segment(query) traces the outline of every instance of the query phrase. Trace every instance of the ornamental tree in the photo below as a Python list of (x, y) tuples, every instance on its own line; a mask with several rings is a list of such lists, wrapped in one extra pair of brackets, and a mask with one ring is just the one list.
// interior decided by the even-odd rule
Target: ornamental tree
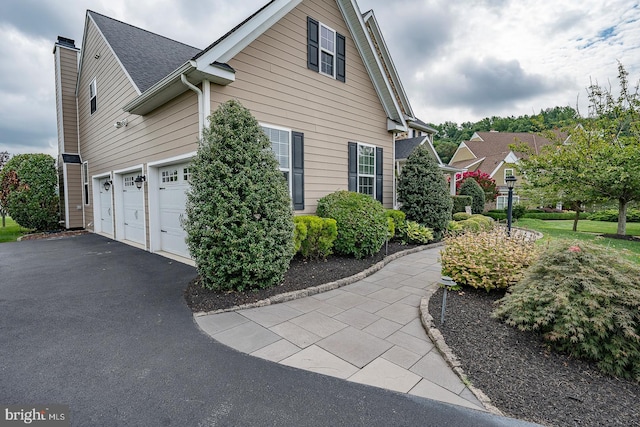
[(618, 202), (619, 212), (617, 234), (622, 235), (626, 234), (626, 210), (630, 202), (640, 200), (640, 95), (638, 85), (631, 89), (628, 84), (628, 73), (620, 63), (618, 67), (619, 95), (615, 97), (610, 88), (604, 88), (597, 84), (591, 84), (587, 90), (589, 102), (588, 116), (580, 120), (580, 125), (569, 129), (569, 139), (565, 141), (558, 141), (543, 148), (540, 154), (521, 161), (519, 168), (533, 186), (551, 188), (558, 196), (565, 200), (572, 200), (576, 205), (592, 201), (614, 201)]
[(187, 195), (186, 215), (183, 226), (187, 233), (187, 246), (196, 264), (203, 287), (222, 291), (243, 290), (271, 287), (280, 283), (294, 253), (293, 216), (288, 187), (272, 151), (270, 141), (250, 112), (236, 100), (230, 100), (219, 107), (210, 117), (210, 126), (203, 131), (203, 138), (192, 163), (191, 188)]
[(414, 221), (432, 229), (434, 237), (437, 241), (441, 238), (451, 218), (452, 207), (453, 203), (446, 180), (436, 161), (425, 146), (421, 145), (416, 148), (408, 158), (406, 163), (398, 180), (398, 199), (402, 204), (400, 209), (405, 212), (407, 220)]
[(12, 158), (5, 164), (0, 173), (0, 203), (11, 217), (22, 227), (35, 230), (50, 230), (58, 227), (59, 214), (58, 209), (57, 177), (54, 158), (46, 154), (21, 154)]
[(462, 182), (468, 178), (472, 178), (478, 183), (485, 193), (485, 202), (491, 202), (496, 200), (498, 194), (495, 180), (488, 174), (480, 170), (475, 171), (468, 171), (463, 173), (461, 179), (456, 182), (456, 193), (459, 194), (459, 190)]

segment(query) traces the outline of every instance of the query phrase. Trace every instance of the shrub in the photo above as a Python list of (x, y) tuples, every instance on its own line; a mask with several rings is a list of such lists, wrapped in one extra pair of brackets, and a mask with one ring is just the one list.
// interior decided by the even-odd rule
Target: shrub
[(482, 229), (481, 223), (477, 221), (470, 218), (469, 219), (463, 220), (458, 222), (464, 232), (468, 231), (476, 233), (481, 231)]
[[(512, 206), (512, 218), (513, 220), (517, 220), (525, 216), (526, 212), (526, 208), (524, 205), (520, 204), (516, 204)], [(505, 208), (505, 213), (508, 214), (507, 209), (509, 208)]]
[(350, 255), (360, 258), (371, 256), (378, 252), (388, 237), (388, 222), (382, 204), (371, 197), (363, 194), (346, 191), (337, 191), (318, 200), (317, 215), (322, 217), (335, 219), (337, 223), (338, 235), (334, 245), (336, 252), (345, 255)]
[(302, 239), (299, 251), (304, 258), (310, 258), (314, 259), (325, 258), (332, 253), (332, 249), (337, 236), (337, 231), (336, 220), (329, 218), (322, 218), (314, 215), (294, 216), (294, 222), (296, 226), (303, 225), (306, 229), (306, 236)]
[(466, 206), (472, 206), (472, 197), (464, 195), (454, 195), (456, 196), (451, 196), (453, 204), (452, 212), (455, 213), (462, 212), (466, 212)]
[[(590, 214), (588, 214), (587, 218), (593, 221), (597, 221), (618, 222), (618, 209), (608, 209)], [(627, 209), (626, 216), (627, 222), (640, 222), (640, 210), (636, 209)]]
[(294, 251), (295, 253), (299, 252), (303, 241), (306, 239), (308, 231), (305, 223), (301, 221), (296, 221), (296, 217), (294, 217)]
[(518, 282), (523, 272), (535, 259), (536, 254), (534, 242), (526, 238), (524, 234), (512, 233), (511, 238), (502, 230), (497, 228), (490, 231), (474, 233), (465, 233), (446, 238), (445, 247), (441, 254), (442, 274), (452, 277), (458, 284), (475, 288), (482, 288), (488, 290), (509, 287)]
[(459, 195), (466, 195), (472, 197), (471, 209), (472, 207), (472, 213), (476, 214), (480, 214), (484, 211), (485, 199), (485, 192), (480, 186), (475, 179), (471, 178), (467, 178), (460, 184)]
[(447, 228), (447, 234), (450, 235), (454, 235), (459, 233), (463, 231), (463, 227), (461, 226), (459, 222), (452, 220), (453, 221), (449, 221)]
[(605, 251), (601, 247), (581, 242), (560, 241), (549, 248), (502, 300), (493, 315), (522, 330), (541, 333), (544, 339), (555, 349), (596, 363), (599, 369), (609, 374), (640, 381), (640, 267)]
[(469, 214), (465, 212), (457, 212), (453, 214), (453, 220), (456, 221), (460, 221), (468, 219), (471, 217), (471, 214)]
[(474, 214), (468, 219), (477, 222), (480, 226), (482, 231), (487, 231), (491, 230), (494, 226), (494, 222), (492, 218), (479, 214)]
[(59, 200), (57, 192), (57, 176), (54, 158), (46, 154), (21, 154), (13, 157), (5, 164), (0, 175), (0, 203), (12, 219), (24, 228), (38, 230), (50, 230), (59, 228)]
[(406, 243), (413, 243), (426, 244), (433, 240), (433, 235), (432, 230), (413, 221), (407, 221)]
[(435, 239), (440, 239), (445, 231), (452, 214), (452, 201), (447, 183), (439, 166), (426, 146), (422, 145), (416, 148), (408, 158), (398, 181), (398, 199), (402, 204), (401, 209), (406, 215), (408, 220), (415, 221), (432, 229)]
[(206, 288), (227, 291), (270, 287), (280, 283), (294, 253), (294, 223), (288, 187), (281, 174), (269, 140), (251, 113), (238, 102), (231, 100), (221, 105), (210, 117), (210, 126), (204, 130), (202, 140), (192, 164), (191, 188), (187, 195), (186, 216), (183, 225), (187, 233), (186, 241), (201, 278), (201, 282)]
[(405, 213), (399, 210), (387, 209), (385, 211), (385, 215), (392, 220), (393, 223), (394, 233), (391, 233), (391, 238), (397, 236), (402, 239), (406, 236), (406, 217)]
[[(543, 213), (537, 213), (529, 212), (524, 214), (524, 218), (536, 219), (545, 220), (575, 220), (575, 212), (553, 213), (555, 212)], [(588, 214), (584, 212), (580, 212), (579, 219), (588, 219)]]
[(502, 210), (498, 211), (489, 211), (484, 213), (484, 215), (498, 221), (501, 220), (505, 220), (507, 216), (506, 212)]

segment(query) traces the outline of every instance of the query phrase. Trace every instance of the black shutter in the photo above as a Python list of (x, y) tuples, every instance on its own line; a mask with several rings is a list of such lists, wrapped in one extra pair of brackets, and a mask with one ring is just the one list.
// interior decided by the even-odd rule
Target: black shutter
[(345, 37), (337, 32), (336, 35), (336, 42), (337, 62), (336, 79), (342, 82), (346, 82), (346, 54)]
[(308, 68), (314, 71), (319, 72), (319, 26), (318, 22), (310, 17), (307, 17), (307, 47), (308, 53), (307, 64)]
[(376, 182), (375, 186), (376, 190), (375, 198), (382, 203), (383, 199), (383, 148), (376, 147), (375, 161), (376, 163), (376, 175), (375, 182)]
[(292, 195), (293, 205), (295, 210), (304, 210), (304, 134), (299, 132), (294, 131), (292, 134)]
[(358, 170), (358, 158), (357, 143), (353, 142), (349, 142), (348, 145), (348, 190), (356, 192), (358, 191), (358, 184), (357, 180)]

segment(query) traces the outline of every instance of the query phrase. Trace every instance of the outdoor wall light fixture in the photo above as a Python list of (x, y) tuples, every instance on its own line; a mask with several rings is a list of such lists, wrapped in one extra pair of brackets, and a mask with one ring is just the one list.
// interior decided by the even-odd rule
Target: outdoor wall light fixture
[(106, 180), (103, 184), (104, 190), (108, 192), (112, 184), (112, 181), (110, 180)]
[(126, 119), (122, 119), (124, 120), (117, 121), (114, 123), (114, 127), (118, 129), (123, 128), (121, 127), (126, 127), (128, 124), (128, 120)]
[(514, 175), (510, 175), (505, 177), (505, 181), (508, 189), (508, 196), (507, 219), (507, 235), (510, 236), (511, 234), (512, 217), (513, 205), (513, 191), (515, 184), (517, 180)]
[(134, 181), (135, 184), (137, 189), (141, 189), (143, 185), (143, 184), (146, 180), (146, 178), (144, 175), (140, 175), (136, 177)]

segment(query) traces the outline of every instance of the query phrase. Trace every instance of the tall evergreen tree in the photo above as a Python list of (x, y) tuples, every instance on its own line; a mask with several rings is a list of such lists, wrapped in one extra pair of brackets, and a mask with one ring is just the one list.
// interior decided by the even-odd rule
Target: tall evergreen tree
[(398, 182), (398, 200), (402, 203), (401, 210), (405, 213), (408, 220), (415, 221), (432, 229), (435, 239), (442, 238), (452, 214), (452, 207), (453, 203), (446, 180), (436, 161), (426, 147), (423, 145), (416, 148), (408, 158), (406, 163), (403, 167)]
[(220, 106), (210, 117), (210, 127), (204, 130), (202, 141), (192, 165), (191, 188), (187, 196), (186, 219), (183, 224), (187, 234), (187, 245), (196, 264), (204, 286), (210, 289), (225, 290), (242, 290), (271, 287), (280, 283), (294, 253), (293, 228), (293, 216), (288, 187), (280, 171), (268, 138), (250, 112), (237, 101), (231, 100)]

